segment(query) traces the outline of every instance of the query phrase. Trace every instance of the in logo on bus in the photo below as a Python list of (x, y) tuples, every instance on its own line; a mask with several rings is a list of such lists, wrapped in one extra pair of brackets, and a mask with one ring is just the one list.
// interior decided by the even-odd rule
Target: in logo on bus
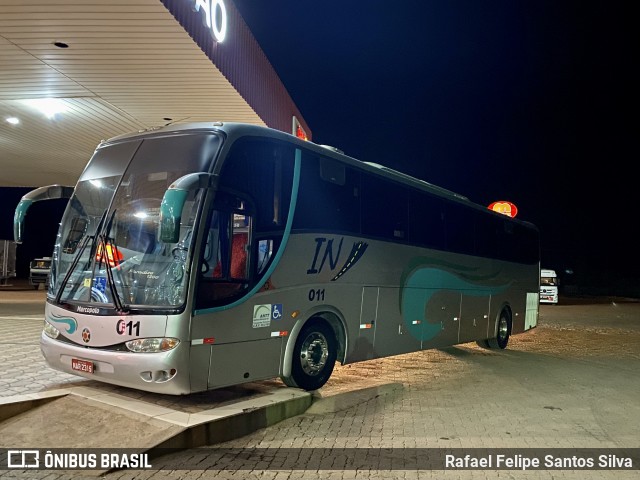
[[(324, 268), (328, 261), (329, 270), (334, 271), (339, 264), (343, 247), (344, 237), (341, 237), (338, 244), (335, 238), (315, 237), (316, 246), (310, 267), (307, 271), (307, 275), (319, 274)], [(337, 274), (332, 278), (332, 282), (336, 280), (354, 266), (362, 257), (368, 246), (366, 242), (359, 241), (354, 242), (350, 253)]]

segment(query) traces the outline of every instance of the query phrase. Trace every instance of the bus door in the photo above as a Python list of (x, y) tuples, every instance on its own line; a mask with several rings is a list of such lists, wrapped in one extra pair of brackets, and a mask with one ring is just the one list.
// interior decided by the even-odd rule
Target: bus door
[[(253, 232), (256, 208), (251, 199), (221, 190), (217, 195), (207, 221), (201, 248), (196, 297), (196, 310), (191, 327), (192, 341), (191, 370), (201, 372), (192, 375), (192, 381), (200, 384), (205, 381), (208, 389), (277, 376), (283, 338), (273, 335), (273, 307), (268, 300), (247, 300), (246, 296), (260, 273), (260, 248), (265, 242), (255, 240)], [(202, 365), (210, 366), (205, 380), (206, 369)]]

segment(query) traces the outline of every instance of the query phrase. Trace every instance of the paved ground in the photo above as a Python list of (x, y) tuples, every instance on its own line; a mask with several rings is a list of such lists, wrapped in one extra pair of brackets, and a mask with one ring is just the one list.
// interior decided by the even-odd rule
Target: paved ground
[[(397, 468), (376, 470), (379, 449), (446, 448), (610, 448), (640, 448), (640, 302), (607, 299), (596, 302), (588, 299), (564, 301), (558, 306), (541, 305), (539, 328), (512, 338), (507, 351), (485, 351), (472, 344), (337, 367), (331, 381), (319, 392), (324, 399), (305, 414), (225, 444), (173, 453), (153, 460), (154, 471), (123, 470), (106, 475), (107, 479), (222, 478), (244, 479), (351, 478), (613, 478), (640, 478), (640, 472), (560, 470), (528, 471), (435, 471)], [(9, 296), (0, 290), (0, 395), (56, 388), (70, 382), (87, 382), (64, 374), (57, 375), (43, 365), (37, 344), (43, 315), (37, 313), (44, 292), (24, 292), (26, 299), (6, 301)], [(367, 386), (395, 384), (374, 399), (349, 401), (351, 393)], [(218, 398), (219, 392), (210, 392), (206, 395), (180, 399), (185, 409), (201, 407), (202, 402), (233, 401), (232, 397)], [(205, 470), (221, 447), (228, 448), (229, 468)], [(366, 455), (360, 470), (346, 469), (333, 470), (329, 466), (356, 462), (352, 455)], [(29, 474), (28, 478), (67, 479), (71, 474), (46, 472)], [(259, 462), (246, 457), (246, 448), (265, 449)], [(281, 467), (294, 464), (304, 454), (309, 471)], [(176, 403), (176, 397), (150, 396), (148, 401)], [(27, 478), (14, 472), (0, 472), (0, 478)], [(345, 398), (346, 402), (330, 403), (330, 398)], [(372, 450), (326, 450), (339, 448)]]

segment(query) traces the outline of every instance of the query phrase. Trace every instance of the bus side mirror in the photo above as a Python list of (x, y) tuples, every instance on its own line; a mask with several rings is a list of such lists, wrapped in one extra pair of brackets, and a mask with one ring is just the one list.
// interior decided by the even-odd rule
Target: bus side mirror
[(171, 184), (164, 195), (160, 207), (160, 212), (159, 225), (160, 229), (159, 236), (161, 241), (167, 243), (175, 243), (179, 242), (181, 218), (183, 208), (189, 193), (197, 190), (201, 188), (208, 188), (214, 186), (216, 176), (209, 173), (201, 172), (188, 174), (180, 178)]
[(15, 243), (20, 244), (22, 241), (24, 230), (24, 219), (28, 210), (32, 203), (43, 200), (56, 199), (69, 199), (73, 193), (74, 188), (72, 187), (57, 185), (51, 185), (37, 188), (29, 192), (23, 196), (15, 210), (13, 227)]

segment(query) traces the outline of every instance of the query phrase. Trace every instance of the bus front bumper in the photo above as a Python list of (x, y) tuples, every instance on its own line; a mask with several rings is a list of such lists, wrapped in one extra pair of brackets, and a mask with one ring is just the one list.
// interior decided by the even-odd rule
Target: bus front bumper
[(167, 352), (153, 353), (141, 353), (110, 351), (86, 348), (55, 340), (49, 337), (43, 331), (40, 344), (42, 353), (48, 365), (54, 369), (93, 380), (150, 392), (175, 395), (190, 394), (189, 374), (187, 366), (189, 345), (181, 342), (177, 347)]

